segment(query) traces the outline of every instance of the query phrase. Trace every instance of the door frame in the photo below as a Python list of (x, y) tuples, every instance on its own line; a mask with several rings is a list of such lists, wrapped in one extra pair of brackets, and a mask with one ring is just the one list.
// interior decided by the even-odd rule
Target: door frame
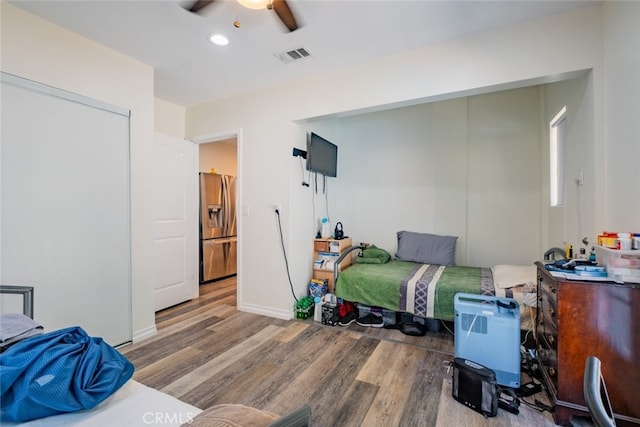
[(201, 144), (215, 142), (235, 137), (237, 142), (237, 161), (236, 196), (236, 210), (237, 232), (237, 292), (236, 307), (241, 306), (243, 291), (242, 277), (243, 267), (243, 224), (242, 205), (243, 207), (242, 184), (242, 158), (243, 148), (242, 139), (242, 128), (235, 129), (227, 129), (205, 134), (197, 135), (188, 139), (190, 141), (196, 144)]

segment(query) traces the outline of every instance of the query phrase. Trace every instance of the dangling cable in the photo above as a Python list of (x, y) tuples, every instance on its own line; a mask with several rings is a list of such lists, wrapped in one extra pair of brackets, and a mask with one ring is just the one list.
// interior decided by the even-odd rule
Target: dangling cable
[(300, 157), (300, 164), (302, 180), (302, 186), (309, 187), (309, 184), (305, 178), (304, 168), (303, 164), (302, 157)]
[(295, 294), (290, 274), (288, 260), (284, 243), (282, 228), (279, 209), (275, 209), (275, 213), (276, 213), (279, 230), (281, 245), (283, 252), (285, 263), (287, 275), (292, 295), (297, 304), (298, 300)]

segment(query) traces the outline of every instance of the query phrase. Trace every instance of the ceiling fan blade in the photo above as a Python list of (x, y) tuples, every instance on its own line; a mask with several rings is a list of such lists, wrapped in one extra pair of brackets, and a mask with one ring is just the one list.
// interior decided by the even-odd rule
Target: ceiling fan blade
[(294, 16), (286, 1), (287, 0), (272, 0), (272, 7), (284, 25), (288, 28), (290, 32), (294, 31), (299, 27)]
[(189, 11), (195, 13), (199, 13), (202, 9), (208, 6), (215, 1), (213, 0), (198, 0), (194, 2), (193, 2), (191, 6), (189, 7), (184, 7)]

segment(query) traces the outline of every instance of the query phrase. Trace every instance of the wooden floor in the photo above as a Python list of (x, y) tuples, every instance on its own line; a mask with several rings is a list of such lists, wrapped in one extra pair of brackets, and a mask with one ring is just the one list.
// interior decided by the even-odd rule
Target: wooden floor
[(310, 404), (314, 426), (435, 426), (444, 377), (449, 377), (443, 363), (453, 359), (453, 337), (447, 330), (421, 337), (407, 336), (396, 330), (363, 327), (353, 324), (345, 328), (325, 326), (311, 320), (283, 320), (237, 311), (235, 278), (200, 286), (201, 297), (156, 313), (158, 335), (143, 342), (119, 349), (136, 367), (135, 380), (203, 409), (219, 403), (238, 403), (281, 414), (285, 414), (304, 404)]

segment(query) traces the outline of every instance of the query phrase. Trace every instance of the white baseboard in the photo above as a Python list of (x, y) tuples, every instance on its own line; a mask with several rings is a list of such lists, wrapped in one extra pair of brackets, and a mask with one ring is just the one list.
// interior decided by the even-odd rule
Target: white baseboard
[(293, 318), (293, 309), (289, 310), (276, 310), (272, 308), (268, 307), (250, 304), (238, 304), (237, 308), (238, 310), (271, 317), (285, 320), (289, 320)]
[(132, 339), (133, 343), (136, 343), (145, 339), (150, 338), (156, 335), (157, 335), (158, 332), (156, 328), (155, 324), (141, 330), (135, 331), (134, 330)]

